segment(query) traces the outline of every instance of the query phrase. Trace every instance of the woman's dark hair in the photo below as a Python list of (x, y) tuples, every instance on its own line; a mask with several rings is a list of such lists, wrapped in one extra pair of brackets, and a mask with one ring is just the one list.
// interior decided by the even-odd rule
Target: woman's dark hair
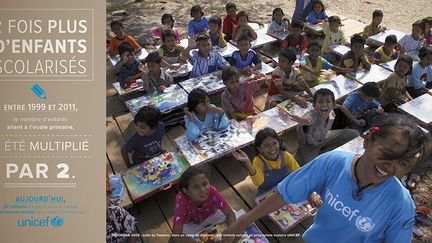
[(285, 48), (281, 50), (279, 54), (279, 57), (281, 57), (285, 58), (289, 61), (293, 63), (295, 62), (297, 58), (296, 54), (297, 54), (296, 50), (291, 48)]
[(172, 26), (169, 26), (172, 28), (174, 25), (174, 21), (175, 23), (173, 16), (171, 14), (167, 13), (165, 14), (163, 14), (161, 18), (161, 23), (164, 24), (164, 20), (169, 19), (172, 21)]
[(318, 4), (321, 5), (322, 9), (322, 13), (323, 11), (324, 13), (325, 9), (324, 5), (322, 1), (318, 0), (319, 1), (315, 1), (313, 4), (312, 11), (314, 7), (317, 3)]
[(377, 84), (378, 83), (372, 82), (367, 82), (360, 88), (360, 92), (364, 94), (365, 96), (374, 98), (378, 98), (381, 94), (381, 92)]
[(201, 16), (204, 16), (204, 12), (203, 12), (201, 7), (199, 5), (195, 5), (191, 8), (190, 15), (192, 17), (193, 17), (193, 13), (196, 12), (200, 12)]
[(378, 119), (373, 125), (372, 130), (378, 127), (377, 131), (371, 132), (370, 139), (372, 142), (378, 138), (384, 139), (393, 134), (396, 129), (401, 131), (405, 136), (408, 141), (408, 146), (405, 150), (400, 153), (394, 153), (394, 151), (383, 153), (383, 158), (379, 159), (390, 160), (398, 159), (401, 163), (405, 163), (416, 162), (414, 166), (418, 164), (428, 157), (428, 154), (426, 154), (426, 150), (430, 144), (430, 140), (419, 126), (409, 117), (405, 115), (395, 113), (391, 113), (383, 119)]
[(412, 73), (412, 69), (413, 61), (412, 57), (406, 54), (401, 54), (395, 64), (395, 66), (397, 66), (399, 62), (403, 61), (407, 63), (408, 64), (410, 68), (406, 75), (408, 75)]
[(278, 135), (275, 130), (269, 127), (267, 127), (263, 129), (259, 131), (258, 131), (255, 137), (254, 145), (256, 150), (258, 154), (260, 153), (258, 150), (258, 149), (266, 138), (269, 137), (273, 138), (277, 140), (278, 140), (280, 148), (279, 146), (280, 151), (281, 150), (285, 150), (282, 141)]
[(335, 101), (335, 96), (333, 92), (329, 89), (325, 88), (320, 88), (322, 89), (318, 89), (314, 94), (313, 98), (313, 102), (314, 104), (317, 100), (319, 96), (329, 96), (334, 103)]
[(161, 119), (161, 112), (156, 108), (152, 106), (145, 106), (140, 109), (139, 110), (135, 116), (134, 119), (135, 125), (139, 122), (145, 123), (148, 126), (152, 129), (155, 129), (158, 125)]
[(284, 14), (284, 13), (282, 9), (280, 8), (275, 8), (272, 13), (272, 20), (276, 20), (274, 19), (274, 15), (278, 12), (281, 12), (283, 16)]
[(172, 38), (176, 39), (176, 36), (173, 30), (171, 29), (167, 29), (163, 31), (161, 37), (163, 42), (165, 42), (166, 39), (170, 37), (174, 37)]
[(249, 22), (249, 16), (247, 12), (245, 11), (241, 11), (237, 13), (237, 19), (238, 21), (240, 17), (246, 17), (246, 18)]
[(183, 191), (184, 188), (188, 189), (190, 179), (195, 176), (201, 174), (205, 174), (207, 178), (209, 178), (209, 174), (208, 171), (201, 166), (191, 166), (183, 172), (179, 179), (179, 185), (180, 191)]
[(198, 88), (195, 89), (194, 88), (188, 96), (188, 101), (187, 106), (190, 112), (194, 112), (199, 103), (204, 102), (205, 102), (206, 98), (207, 96), (208, 98), (208, 94), (205, 90)]
[(215, 24), (219, 26), (219, 29), (222, 25), (222, 21), (220, 17), (218, 16), (211, 16), (209, 19), (209, 25), (210, 23)]

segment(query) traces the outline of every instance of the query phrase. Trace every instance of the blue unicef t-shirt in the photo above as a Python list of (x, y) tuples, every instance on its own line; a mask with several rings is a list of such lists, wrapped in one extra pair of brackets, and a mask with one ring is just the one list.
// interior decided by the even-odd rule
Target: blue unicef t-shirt
[(369, 110), (378, 108), (380, 104), (375, 100), (371, 102), (367, 102), (362, 99), (359, 92), (355, 92), (347, 96), (343, 104), (343, 105), (347, 107), (350, 112), (357, 118), (364, 116), (367, 111)]
[(163, 151), (162, 148), (162, 139), (165, 134), (165, 126), (163, 122), (159, 122), (159, 123), (154, 133), (148, 136), (140, 136), (137, 132), (129, 138), (124, 147), (124, 148), (128, 153), (132, 153), (132, 157), (133, 163), (143, 162), (150, 159), (159, 154)]
[(353, 181), (351, 171), (353, 158), (356, 154), (340, 151), (333, 151), (321, 155), (310, 162), (305, 166), (292, 173), (278, 184), (278, 191), (286, 203), (297, 203), (308, 199), (313, 190), (321, 196), (324, 203), (323, 207), (318, 210), (313, 224), (305, 232), (303, 237), (306, 242), (332, 243), (337, 242), (384, 242), (399, 243), (411, 242), (415, 211), (414, 204), (408, 192), (396, 177), (392, 177), (379, 185), (363, 191), (363, 197), (359, 202), (353, 199), (352, 192), (357, 189), (357, 184)]

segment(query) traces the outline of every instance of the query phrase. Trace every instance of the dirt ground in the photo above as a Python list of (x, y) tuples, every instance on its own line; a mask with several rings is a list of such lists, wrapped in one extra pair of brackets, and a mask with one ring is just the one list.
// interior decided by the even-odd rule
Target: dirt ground
[[(114, 19), (121, 20), (125, 27), (125, 32), (135, 37), (142, 46), (151, 51), (157, 43), (151, 36), (150, 28), (154, 26), (160, 25), (160, 18), (163, 13), (171, 13), (175, 19), (175, 25), (180, 28), (182, 36), (186, 36), (187, 29), (187, 25), (191, 18), (189, 14), (190, 9), (193, 5), (198, 4), (202, 7), (206, 16), (217, 15), (222, 18), (226, 15), (225, 10), (225, 4), (229, 1), (223, 0), (208, 1), (196, 0), (144, 0), (136, 2), (133, 0), (107, 0), (107, 38), (112, 36), (109, 26), (109, 22)], [(411, 32), (411, 24), (417, 20), (432, 14), (432, 5), (426, 6), (423, 4), (431, 0), (418, 0), (352, 0), (348, 1), (338, 0), (323, 0), (327, 10), (333, 14), (339, 14), (358, 21), (369, 23), (371, 19), (372, 11), (376, 9), (380, 9), (384, 12), (383, 25), (387, 27), (409, 33)], [(265, 23), (270, 23), (272, 10), (276, 7), (280, 7), (284, 10), (286, 17), (291, 18), (295, 4), (294, 0), (260, 0), (252, 2), (246, 1), (239, 2), (235, 1), (238, 10), (247, 10), (251, 19)], [(421, 176), (422, 180), (420, 184), (414, 191), (418, 203), (432, 207), (432, 172), (429, 165), (428, 169), (423, 168), (415, 171)], [(415, 238), (413, 242), (432, 242), (432, 232), (431, 228), (421, 227), (426, 236), (422, 239)], [(126, 10), (127, 16), (112, 16), (112, 12), (117, 10)], [(110, 79), (110, 75), (107, 75), (107, 79)]]

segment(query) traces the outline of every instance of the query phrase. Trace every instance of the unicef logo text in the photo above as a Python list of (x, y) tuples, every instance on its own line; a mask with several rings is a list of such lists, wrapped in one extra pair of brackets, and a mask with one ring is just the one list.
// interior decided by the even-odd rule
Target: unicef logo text
[(17, 226), (22, 228), (23, 227), (46, 227), (51, 226), (56, 228), (59, 227), (63, 226), (64, 222), (64, 218), (57, 216), (51, 218), (51, 217), (48, 216), (44, 218), (34, 218), (34, 217), (19, 219), (17, 221)]
[(372, 220), (368, 217), (359, 216), (356, 220), (356, 226), (358, 229), (359, 230), (363, 232), (367, 232), (371, 231), (374, 227), (375, 225)]

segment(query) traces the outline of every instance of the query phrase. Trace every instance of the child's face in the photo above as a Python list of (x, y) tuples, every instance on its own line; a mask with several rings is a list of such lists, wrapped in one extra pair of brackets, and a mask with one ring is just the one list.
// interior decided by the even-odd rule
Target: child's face
[(135, 124), (138, 134), (141, 136), (149, 136), (155, 132), (155, 129), (150, 128), (146, 123), (142, 122), (138, 122)]
[(257, 148), (260, 153), (264, 156), (264, 158), (271, 160), (275, 160), (277, 159), (280, 148), (280, 145), (278, 140), (272, 137), (266, 137), (258, 148)]
[(238, 91), (239, 87), (239, 76), (234, 76), (226, 82), (225, 85), (231, 94), (232, 93), (236, 93)]
[(176, 41), (175, 37), (169, 37), (165, 39), (165, 44), (166, 44), (168, 48), (172, 49), (175, 48), (176, 42)]
[(233, 18), (237, 17), (236, 16), (236, 8), (231, 8), (227, 10), (227, 15), (231, 16)]
[(192, 17), (195, 18), (193, 19), (198, 21), (201, 20), (202, 15), (200, 11), (195, 11), (193, 12), (192, 13)]
[(189, 179), (188, 187), (187, 188), (183, 188), (183, 192), (194, 202), (202, 202), (206, 201), (209, 195), (210, 185), (210, 184), (206, 175), (204, 174), (199, 174), (194, 176)]
[(251, 46), (250, 42), (246, 40), (242, 40), (244, 41), (240, 41), (238, 44), (239, 51), (242, 53), (247, 53)]
[(321, 4), (315, 4), (313, 7), (314, 12), (316, 13), (320, 13), (321, 12), (323, 8), (322, 8)]
[(220, 26), (218, 24), (214, 23), (209, 23), (210, 33), (211, 33), (215, 34), (219, 32), (220, 28)]
[(302, 29), (300, 28), (292, 28), (292, 32), (293, 36), (298, 37), (301, 35), (302, 31)]
[(197, 46), (199, 51), (200, 51), (202, 55), (207, 56), (208, 56), (210, 51), (212, 47), (210, 40), (202, 40), (198, 42)]
[(313, 58), (318, 58), (316, 57), (320, 56), (321, 50), (318, 46), (313, 46), (308, 49), (309, 56)]
[(238, 18), (238, 22), (239, 26), (246, 26), (248, 23), (248, 19), (246, 18), (248, 17), (242, 16)]
[(135, 56), (133, 52), (126, 52), (122, 54), (122, 58), (125, 59), (126, 63), (126, 64), (130, 65), (134, 63), (135, 59)]
[(281, 69), (285, 71), (285, 70), (289, 70), (293, 64), (295, 62), (292, 62), (285, 57), (280, 55), (279, 58), (279, 65)]
[(413, 26), (412, 29), (412, 36), (417, 37), (419, 37), (422, 32), (421, 27), (416, 25), (417, 26)]
[(169, 18), (165, 18), (163, 21), (163, 25), (169, 28), (172, 28), (173, 26), (173, 21)]
[(207, 95), (204, 101), (199, 103), (196, 107), (195, 109), (196, 113), (201, 114), (206, 114), (210, 107), (210, 100), (208, 96)]
[(425, 66), (432, 65), (432, 54), (429, 54), (425, 56), (421, 61)]
[(395, 65), (395, 72), (400, 76), (404, 76), (408, 73), (410, 69), (410, 65), (407, 62), (403, 61), (399, 61), (397, 65)]
[(118, 25), (114, 25), (112, 28), (112, 32), (117, 36), (122, 36), (123, 34), (123, 29), (120, 25), (116, 24)]
[(277, 11), (273, 16), (274, 19), (279, 22), (281, 21), (284, 15), (283, 15), (281, 11)]
[(339, 28), (341, 24), (338, 22), (333, 22), (329, 23), (330, 32), (331, 31), (335, 33), (338, 32)]
[(374, 25), (375, 24), (376, 25), (380, 25), (382, 21), (383, 16), (382, 18), (382, 16), (377, 16), (379, 17), (374, 17), (372, 21)]
[(360, 43), (355, 43), (351, 45), (351, 51), (355, 54), (363, 51), (364, 47), (364, 45)]
[(390, 43), (392, 44), (389, 43), (388, 43), (384, 44), (384, 45), (387, 50), (392, 50), (397, 46), (397, 42), (396, 44)]
[(313, 105), (315, 110), (316, 111), (325, 119), (323, 120), (327, 120), (330, 114), (334, 107), (334, 102), (330, 96), (326, 95), (327, 96), (319, 95)]
[(159, 74), (160, 70), (160, 64), (159, 64), (155, 62), (148, 62), (147, 65), (147, 67), (150, 73), (153, 74)]

